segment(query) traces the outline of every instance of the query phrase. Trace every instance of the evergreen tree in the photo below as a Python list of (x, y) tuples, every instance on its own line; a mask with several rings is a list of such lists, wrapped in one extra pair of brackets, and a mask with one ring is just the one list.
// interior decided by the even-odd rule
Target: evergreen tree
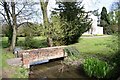
[(58, 13), (60, 17), (61, 22), (63, 23), (62, 26), (64, 38), (63, 36), (62, 39), (64, 42), (64, 44), (68, 44), (66, 45), (71, 44), (77, 42), (79, 38), (85, 31), (89, 30), (89, 29), (91, 26), (91, 21), (92, 20), (88, 19), (88, 15), (87, 14), (84, 10), (84, 8), (85, 7), (81, 6), (81, 2), (76, 2), (76, 0), (74, 0), (70, 2), (58, 2), (57, 4), (59, 5), (57, 9), (55, 9), (55, 13)]
[(107, 9), (104, 7), (103, 6), (101, 13), (100, 22), (100, 26), (104, 27), (103, 28), (103, 33), (106, 34), (110, 34), (111, 29), (110, 31), (110, 25), (109, 27), (110, 23), (109, 18), (107, 13)]

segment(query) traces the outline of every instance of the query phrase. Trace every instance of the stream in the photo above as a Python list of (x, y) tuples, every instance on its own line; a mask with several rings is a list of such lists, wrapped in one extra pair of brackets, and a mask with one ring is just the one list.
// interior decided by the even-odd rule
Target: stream
[(81, 69), (80, 68), (80, 67), (73, 66), (69, 65), (70, 66), (63, 64), (63, 60), (53, 60), (47, 63), (37, 65), (31, 66), (30, 71), (29, 78), (80, 78), (86, 80), (94, 80), (92, 79), (91, 79), (87, 76), (85, 74), (83, 70)]

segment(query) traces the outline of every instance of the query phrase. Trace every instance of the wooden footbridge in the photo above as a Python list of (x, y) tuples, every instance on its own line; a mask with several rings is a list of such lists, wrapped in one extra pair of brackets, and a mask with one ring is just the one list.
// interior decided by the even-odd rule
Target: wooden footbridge
[(25, 50), (17, 51), (18, 57), (21, 58), (22, 64), (24, 67), (29, 68), (31, 64), (32, 65), (38, 63), (44, 62), (48, 62), (49, 60), (59, 58), (68, 56), (66, 55), (68, 54), (64, 52), (64, 48), (67, 46), (59, 46), (55, 47), (51, 47), (43, 48), (35, 49)]

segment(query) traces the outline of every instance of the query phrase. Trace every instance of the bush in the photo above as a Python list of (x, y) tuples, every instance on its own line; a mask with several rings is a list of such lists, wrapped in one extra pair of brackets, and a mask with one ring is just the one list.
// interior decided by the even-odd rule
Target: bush
[(25, 48), (27, 49), (34, 48), (38, 48), (47, 47), (47, 43), (45, 39), (41, 40), (36, 39), (32, 38), (34, 37), (26, 36), (25, 41)]
[[(16, 68), (17, 73), (16, 73), (13, 75), (11, 76), (14, 78), (28, 78), (30, 76), (28, 74), (29, 70), (25, 68), (21, 67), (17, 67), (19, 68)], [(13, 78), (13, 80), (14, 80), (14, 79)]]
[(33, 44), (33, 37), (27, 36), (25, 38), (25, 48), (28, 49), (26, 48), (31, 48), (31, 47)]
[(63, 39), (64, 38), (56, 37), (58, 38), (54, 37), (53, 40), (53, 45), (56, 46), (60, 46), (65, 44), (65, 43)]
[[(118, 33), (114, 35), (113, 38), (112, 43), (114, 43), (109, 45), (109, 46), (112, 50), (113, 48), (113, 51), (116, 53), (112, 55), (111, 62), (116, 63), (119, 67), (120, 65), (120, 47), (119, 49), (120, 39), (119, 41), (120, 37), (120, 33)], [(114, 44), (114, 45), (113, 46), (113, 44)]]
[[(118, 43), (119, 45), (119, 35), (120, 34), (116, 33), (112, 35), (112, 38), (111, 43), (108, 43), (107, 46), (108, 47), (112, 49), (115, 53), (118, 51), (119, 47)], [(114, 44), (114, 45), (113, 46), (113, 44)]]
[(63, 50), (68, 54), (68, 56), (72, 58), (70, 59), (76, 60), (76, 59), (80, 57), (78, 57), (80, 53), (75, 47), (67, 47)]
[[(112, 71), (112, 75), (110, 75), (112, 79), (113, 78), (117, 79), (120, 75), (120, 47), (119, 49), (120, 39), (119, 41), (120, 37), (120, 33), (118, 32), (117, 32), (113, 35), (112, 40), (112, 42), (106, 45), (109, 47), (114, 51), (112, 55), (110, 57), (110, 61), (109, 59), (110, 64), (116, 64), (113, 70)], [(114, 44), (114, 45), (113, 46), (113, 44)]]
[(106, 62), (100, 60), (96, 58), (88, 58), (90, 59), (86, 59), (83, 64), (83, 67), (88, 76), (93, 77), (100, 78), (104, 78), (108, 75), (110, 75), (108, 74), (112, 71), (113, 67), (111, 66)]
[(120, 78), (120, 50), (118, 50), (112, 57), (110, 61), (111, 65), (113, 63), (117, 64), (116, 65), (113, 71), (112, 70), (112, 74), (111, 77), (117, 79), (119, 76)]

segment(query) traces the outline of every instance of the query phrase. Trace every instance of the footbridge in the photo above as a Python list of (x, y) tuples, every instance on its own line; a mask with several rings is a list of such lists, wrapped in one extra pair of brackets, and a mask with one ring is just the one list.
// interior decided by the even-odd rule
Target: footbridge
[(31, 64), (32, 65), (38, 63), (44, 62), (48, 62), (49, 60), (58, 58), (65, 57), (68, 55), (66, 54), (68, 53), (64, 52), (64, 48), (67, 46), (56, 46), (58, 47), (53, 47), (41, 48), (37, 49), (23, 50), (16, 52), (18, 53), (18, 57), (21, 58), (22, 64), (24, 67), (29, 68)]

